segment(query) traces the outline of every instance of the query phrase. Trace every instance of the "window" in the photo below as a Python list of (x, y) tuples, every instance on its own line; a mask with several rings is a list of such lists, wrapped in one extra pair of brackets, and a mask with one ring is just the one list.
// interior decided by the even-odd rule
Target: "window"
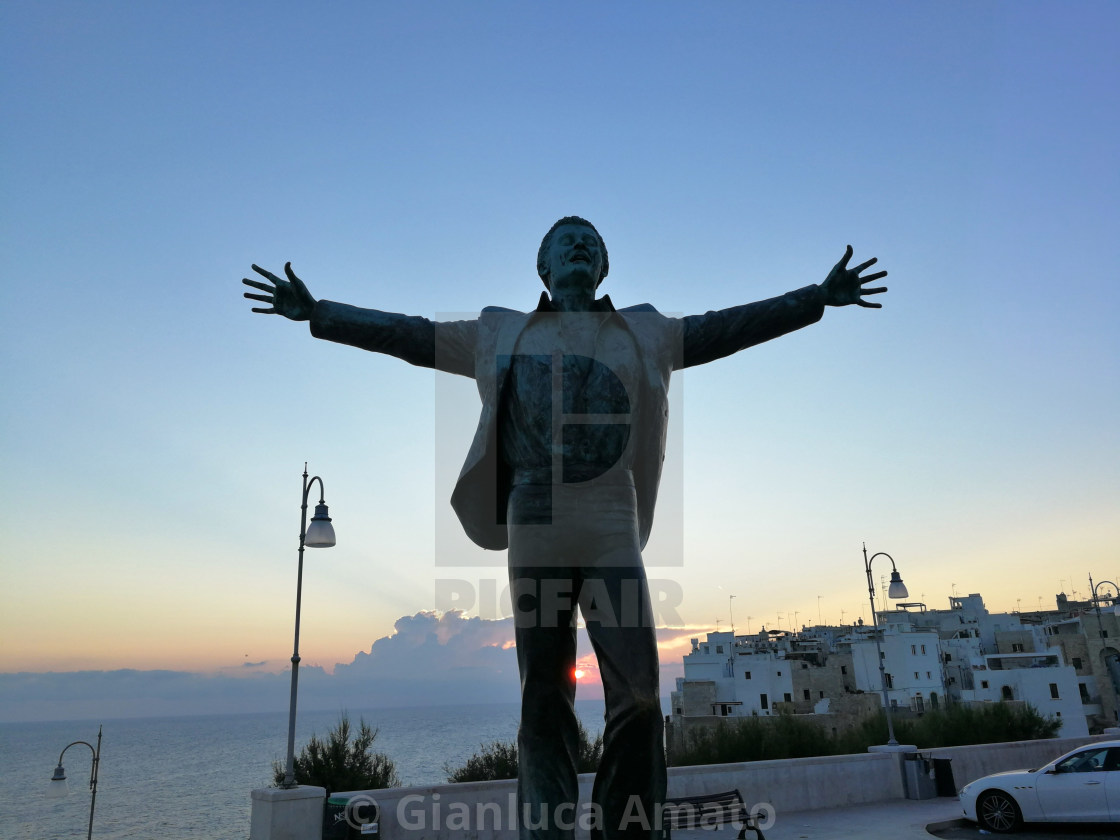
[(1078, 670), (1082, 670), (1082, 659), (1079, 657), (1073, 657), (1072, 660), (1073, 667)]
[(1051, 683), (1049, 687), (1052, 699), (1060, 699), (1058, 688), (1057, 684)]
[(988, 681), (984, 680), (985, 681), (981, 681), (981, 688), (984, 689), (988, 689), (989, 685)]
[(947, 662), (951, 662), (952, 658), (951, 654), (945, 652), (944, 657), (944, 661)]
[(1087, 704), (1090, 703), (1090, 698), (1088, 690), (1084, 683), (1079, 683), (1079, 690), (1081, 698), (1083, 704)]
[(846, 665), (842, 665), (840, 669), (842, 675), (847, 675), (848, 671)]
[(788, 703), (788, 702), (792, 702), (792, 695), (789, 693), (784, 693), (784, 701)]
[(760, 695), (760, 705), (761, 709), (766, 710), (769, 708), (768, 703), (768, 695), (764, 693)]
[(723, 652), (723, 645), (717, 645), (716, 648), (716, 653), (718, 654), (722, 654)]
[(744, 673), (744, 677), (747, 681), (751, 679), (751, 672), (749, 671), (745, 671)]
[(916, 645), (911, 644), (911, 649), (912, 655), (916, 655), (917, 653)]
[(916, 680), (920, 679), (919, 674), (919, 672), (914, 672), (914, 676), (915, 680)]
[(704, 645), (704, 651), (705, 655), (710, 653), (710, 649), (709, 645)]
[(1024, 648), (1023, 644), (1019, 643), (1012, 643), (1012, 652), (1023, 652)]
[(885, 673), (884, 676), (888, 689), (893, 689), (893, 677), (890, 673)]
[(924, 656), (926, 653), (926, 645), (922, 644), (924, 645), (921, 645), (921, 652)]
[(931, 680), (932, 678), (931, 672), (929, 671), (926, 672), (927, 678), (927, 680)]
[(819, 696), (819, 699), (823, 699), (824, 698), (824, 694), (823, 690), (818, 692)]
[(802, 663), (802, 670), (806, 670), (809, 667), (807, 663)]
[(809, 689), (804, 689), (803, 692), (803, 699), (807, 701), (811, 699), (811, 693)]
[(781, 671), (777, 671), (776, 673), (778, 677), (782, 676), (782, 672)]
[(1105, 768), (1109, 749), (1091, 748), (1074, 754), (1057, 764), (1054, 768), (1058, 774), (1076, 772), (1095, 772)]
[(1003, 700), (1009, 701), (1014, 699), (1012, 687), (1005, 685), (1001, 687), (1001, 695)]

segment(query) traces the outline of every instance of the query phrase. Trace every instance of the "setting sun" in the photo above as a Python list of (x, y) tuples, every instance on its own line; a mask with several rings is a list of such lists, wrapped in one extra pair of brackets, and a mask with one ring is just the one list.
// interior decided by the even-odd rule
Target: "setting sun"
[(584, 676), (586, 672), (582, 669), (576, 668), (573, 672), (575, 679), (580, 679)]

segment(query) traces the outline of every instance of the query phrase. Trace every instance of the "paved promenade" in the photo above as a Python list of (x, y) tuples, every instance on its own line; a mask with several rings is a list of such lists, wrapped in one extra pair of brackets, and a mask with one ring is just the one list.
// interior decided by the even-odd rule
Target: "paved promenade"
[[(945, 797), (927, 800), (893, 800), (868, 805), (777, 814), (773, 826), (764, 830), (766, 840), (933, 840), (933, 836), (926, 831), (927, 824), (952, 822), (962, 814), (958, 799)], [(713, 830), (673, 831), (673, 840), (734, 840), (736, 833), (724, 827)], [(752, 832), (747, 832), (747, 838), (753, 838)]]

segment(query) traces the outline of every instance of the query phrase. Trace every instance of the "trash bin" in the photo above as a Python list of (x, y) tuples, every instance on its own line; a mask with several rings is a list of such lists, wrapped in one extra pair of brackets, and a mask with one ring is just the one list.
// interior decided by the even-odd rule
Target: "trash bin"
[(338, 794), (330, 796), (325, 803), (322, 840), (353, 840), (357, 838), (379, 837), (379, 809), (375, 800), (363, 793), (355, 794)]
[(938, 795), (935, 783), (932, 777), (932, 767), (929, 759), (924, 757), (917, 753), (906, 753), (903, 758), (906, 798), (916, 800), (932, 799)]
[(322, 840), (348, 840), (348, 825), (346, 819), (346, 809), (349, 800), (349, 796), (330, 796), (326, 801), (325, 805), (322, 834)]
[(358, 840), (362, 838), (380, 838), (379, 823), (379, 808), (376, 802), (368, 796), (361, 796), (351, 801), (352, 806), (349, 812), (350, 840)]
[(933, 763), (937, 796), (942, 797), (956, 797), (958, 794), (951, 766), (952, 758), (935, 758), (932, 759)]

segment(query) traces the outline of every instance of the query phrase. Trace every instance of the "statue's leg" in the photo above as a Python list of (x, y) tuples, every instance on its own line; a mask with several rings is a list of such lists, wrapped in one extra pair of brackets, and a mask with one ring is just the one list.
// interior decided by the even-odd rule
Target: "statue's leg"
[(572, 570), (563, 564), (558, 543), (550, 527), (518, 526), (515, 505), (532, 490), (518, 487), (511, 499), (509, 570), (515, 620), (515, 636), (522, 691), (521, 720), (518, 737), (518, 819), (520, 840), (570, 840), (574, 837), (575, 809), (578, 798), (577, 761), (579, 744), (577, 719), (574, 708), (575, 690), (574, 670), (576, 659), (575, 591)]
[(610, 487), (608, 503), (596, 502), (601, 529), (593, 564), (584, 564), (580, 570), (584, 578), (578, 601), (596, 654), (605, 694), (606, 710), (603, 753), (592, 796), (603, 816), (601, 830), (592, 832), (594, 838), (662, 838), (657, 822), (665, 795), (667, 779), (663, 737), (663, 719), (659, 694), (659, 663), (650, 597), (639, 546), (631, 496)]

